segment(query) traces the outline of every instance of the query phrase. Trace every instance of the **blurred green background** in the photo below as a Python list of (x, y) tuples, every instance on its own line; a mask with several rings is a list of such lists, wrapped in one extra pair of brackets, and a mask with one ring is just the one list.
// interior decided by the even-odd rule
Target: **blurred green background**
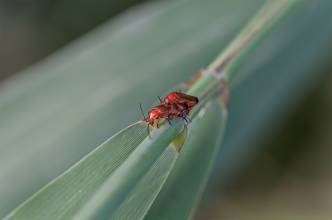
[[(195, 218), (200, 219), (332, 219), (332, 192), (330, 188), (332, 181), (331, 169), (332, 121), (331, 113), (332, 109), (332, 67), (330, 61), (332, 54), (332, 20), (329, 14), (332, 9), (330, 1), (319, 0), (314, 2), (307, 1), (295, 17), (308, 16), (308, 20), (301, 22), (295, 19), (283, 26), (282, 24), (270, 33), (239, 71), (248, 78), (238, 80), (232, 87), (229, 124), (227, 130), (223, 149)], [(112, 22), (112, 17), (122, 14), (134, 13), (135, 10), (125, 11), (137, 6), (146, 7), (150, 4), (158, 4), (161, 9), (166, 2), (144, 2), (140, 0), (107, 1), (103, 0), (90, 1), (81, 0), (0, 0), (0, 69), (1, 85), (26, 73), (24, 69), (56, 51), (105, 22)], [(241, 1), (221, 1), (220, 5), (230, 10), (228, 13), (236, 12), (234, 16), (245, 14), (241, 22), (227, 24), (234, 33), (248, 20), (264, 1), (253, 1), (252, 5), (246, 5)], [(208, 62), (224, 45), (216, 45), (198, 61), (200, 65)], [(230, 40), (234, 34), (225, 34), (223, 41)], [(277, 39), (292, 39), (284, 44)], [(209, 0), (205, 3), (196, 1), (196, 4), (209, 5)], [(186, 1), (181, 1), (183, 5), (192, 3)], [(186, 26), (186, 20), (181, 20), (183, 26)], [(299, 62), (292, 68), (288, 68), (295, 62)], [(299, 73), (291, 75), (291, 71)], [(193, 69), (198, 67), (196, 62)], [(14, 75), (22, 70), (20, 74)]]
[(145, 0), (125, 0), (117, 1), (99, 0), (95, 1), (83, 0), (9, 0), (1, 0), (0, 3), (0, 53), (1, 61), (0, 77), (3, 78), (21, 70), (67, 44), (101, 24), (112, 17), (117, 15), (125, 10), (138, 4)]

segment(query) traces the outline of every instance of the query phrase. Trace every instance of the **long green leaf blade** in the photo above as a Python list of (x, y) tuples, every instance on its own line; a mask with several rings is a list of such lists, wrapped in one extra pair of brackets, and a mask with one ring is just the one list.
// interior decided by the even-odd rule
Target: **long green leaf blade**
[(6, 219), (70, 219), (82, 206), (122, 163), (143, 140), (147, 136), (145, 123), (139, 122), (119, 132), (89, 154), (66, 172), (43, 188), (24, 203), (9, 214)]
[(156, 199), (144, 220), (152, 220), (156, 219), (160, 220), (177, 219), (188, 219), (192, 214), (203, 191), (213, 164), (219, 151), (224, 127), (226, 123), (226, 115), (225, 108), (220, 106), (220, 104), (214, 101), (201, 111), (193, 123), (190, 132), (190, 134), (174, 167), (162, 190)]
[(160, 157), (158, 160), (144, 177), (137, 185), (118, 209), (114, 214), (110, 213), (110, 219), (114, 220), (137, 219), (142, 219), (145, 215), (160, 191), (164, 184), (176, 161), (179, 153), (174, 146), (169, 146)]
[[(126, 188), (124, 194), (121, 196), (119, 196), (119, 199), (115, 201), (116, 205), (117, 206), (113, 206), (110, 210), (118, 210), (122, 209), (117, 207), (124, 207), (121, 205), (126, 204), (130, 204), (126, 202), (128, 202), (128, 198), (135, 194), (131, 194), (134, 192), (138, 192), (139, 193), (134, 195), (136, 195), (140, 194), (142, 192), (142, 197), (147, 196), (142, 191), (143, 190), (138, 190), (142, 187), (139, 187), (146, 177), (147, 179), (152, 178), (154, 172), (152, 172), (155, 165), (158, 164), (158, 160), (161, 159), (159, 155), (163, 155), (163, 149), (167, 146), (167, 142), (172, 139), (173, 136), (175, 136), (176, 132), (175, 131), (179, 128), (171, 129), (170, 130), (169, 132), (174, 132), (169, 136), (169, 140), (165, 141), (165, 142), (161, 148), (150, 158), (150, 161), (145, 162), (142, 170), (134, 172), (138, 175), (133, 180), (127, 179), (128, 180), (123, 179), (125, 183), (130, 183), (133, 188), (129, 190), (130, 187), (127, 187), (130, 185), (123, 184), (119, 184), (120, 188), (119, 186), (115, 191), (121, 192), (120, 187)], [(9, 172), (10, 170), (14, 170), (15, 166), (20, 167), (17, 165), (24, 164), (18, 158), (14, 157), (16, 159), (14, 162), (14, 168), (11, 168), (10, 163), (11, 165), (10, 158), (13, 158), (14, 154), (21, 151), (16, 151), (15, 148), (19, 149), (18, 148), (24, 141), (19, 139), (18, 143), (20, 144), (17, 144), (15, 138), (17, 134), (13, 134), (12, 131), (15, 130), (15, 126), (11, 127), (9, 127), (9, 129), (4, 132), (5, 134), (4, 145), (10, 145), (13, 143), (7, 140), (14, 140), (14, 145), (13, 152), (11, 148), (5, 149), (3, 149), (3, 153), (4, 162), (2, 162), (6, 165), (4, 169), (5, 173), (4, 177), (8, 176), (8, 174), (14, 176), (16, 175)], [(65, 143), (71, 143), (71, 141), (76, 140), (74, 136), (66, 140), (62, 140), (61, 138), (64, 133), (66, 138), (66, 135), (71, 136), (71, 132), (74, 131), (76, 132), (76, 130), (71, 128), (70, 126), (66, 128), (66, 130), (61, 133), (61, 131), (59, 136), (56, 136), (50, 135), (46, 142), (44, 142), (38, 146), (34, 149), (36, 151), (30, 151), (32, 152), (27, 151), (25, 157), (20, 157), (27, 161), (31, 161), (31, 157), (35, 152), (39, 152), (39, 150), (45, 146), (45, 143), (53, 143), (58, 144), (57, 141), (61, 140), (60, 143), (64, 142)], [(158, 187), (153, 188), (155, 189), (154, 193), (152, 193), (150, 197), (147, 198), (143, 201), (150, 201), (145, 204), (144, 203), (140, 203), (141, 206), (142, 204), (142, 208), (137, 213), (138, 216), (144, 215), (144, 214), (150, 203), (154, 198), (156, 196), (158, 189), (163, 183), (168, 174), (168, 171), (172, 168), (167, 166), (167, 169), (162, 169), (164, 171), (158, 174), (162, 174), (161, 177), (158, 182)], [(180, 210), (179, 212), (179, 216), (185, 216), (186, 218), (190, 216), (191, 211), (190, 210), (194, 207), (196, 203), (190, 203), (190, 207), (183, 207), (183, 212), (182, 214)], [(141, 82), (137, 84), (134, 84), (133, 88), (133, 92), (139, 88), (144, 88), (144, 82)], [(29, 129), (30, 128), (25, 128), (27, 132), (22, 132), (24, 134), (23, 137), (28, 137), (27, 140), (33, 139), (33, 137), (28, 136)], [(86, 113), (81, 123), (85, 122), (85, 118), (87, 118), (87, 115), (90, 115), (90, 113), (95, 113), (99, 116), (94, 110), (90, 111), (84, 113)], [(119, 96), (117, 96), (117, 100), (119, 104), (120, 103), (126, 102), (129, 100), (124, 100), (118, 101), (122, 98)], [(199, 190), (196, 189), (200, 187), (197, 187), (197, 188), (193, 190), (193, 194), (197, 196), (199, 191)], [(99, 97), (96, 95), (101, 94), (103, 94), (102, 90), (100, 93), (90, 96), (91, 101), (93, 98), (91, 97)], [(136, 204), (132, 206), (128, 205), (132, 208), (135, 209), (136, 205), (140, 204), (137, 202), (134, 203)], [(42, 120), (37, 123), (33, 126), (39, 127), (40, 124), (37, 124), (43, 122)], [(104, 116), (100, 118), (102, 118), (110, 112), (104, 111)], [(111, 109), (121, 108), (116, 105)], [(122, 218), (127, 215), (123, 215), (123, 212), (120, 213), (122, 214), (118, 216), (123, 216), (120, 218)], [(150, 174), (152, 175), (148, 178), (145, 173)], [(76, 128), (80, 126), (77, 123), (74, 127)], [(69, 155), (68, 157), (68, 158), (72, 158), (69, 153), (65, 156)], [(43, 132), (43, 128), (40, 128), (39, 131)], [(89, 200), (87, 196), (84, 201)], [(102, 201), (100, 200), (98, 201), (103, 203), (101, 204), (106, 204)], [(49, 113), (44, 113), (48, 116), (47, 117), (53, 114), (47, 115), (48, 114)], [(74, 156), (77, 157), (76, 153), (73, 153)], [(78, 110), (81, 107), (77, 106), (76, 106)], [(108, 188), (106, 183), (104, 187)], [(37, 165), (42, 164), (36, 162)], [(23, 118), (25, 120), (29, 120), (31, 119), (27, 119)], [(8, 159), (5, 157), (9, 155)], [(104, 180), (104, 182), (107, 182), (108, 178), (107, 180)], [(97, 190), (98, 188), (101, 184), (95, 189)], [(11, 195), (8, 193), (4, 195)], [(23, 167), (26, 168), (22, 165), (22, 169), (23, 171)], [(84, 142), (82, 137), (82, 143)], [(169, 161), (174, 161), (170, 159), (169, 159)], [(40, 168), (36, 166), (38, 170)], [(161, 166), (165, 168), (166, 168), (166, 166)], [(20, 199), (16, 199), (17, 202)], [(115, 119), (119, 121), (121, 120), (117, 119)], [(173, 159), (175, 158), (171, 157), (169, 157)], [(108, 83), (105, 83), (106, 87), (107, 85), (106, 84)], [(21, 132), (18, 132), (18, 134), (21, 133)], [(124, 120), (128, 120), (127, 118)], [(24, 151), (22, 154), (24, 155)], [(81, 152), (81, 154), (85, 154), (83, 153)], [(24, 173), (24, 171), (20, 172)], [(136, 199), (139, 197), (135, 197)], [(52, 140), (49, 142), (47, 141)], [(68, 142), (66, 141), (71, 140)], [(205, 177), (201, 178), (204, 179)], [(38, 186), (34, 186), (37, 187), (38, 189)], [(195, 199), (192, 200), (196, 201)], [(233, 71), (233, 69), (230, 70)], [(56, 87), (57, 86), (53, 87), (56, 88)], [(21, 119), (23, 119), (22, 118), (18, 118)], [(60, 123), (61, 122), (57, 123), (60, 124)], [(179, 124), (175, 125), (178, 126), (178, 125)], [(33, 143), (33, 142), (34, 141), (30, 142)], [(60, 146), (62, 146), (61, 143)], [(6, 188), (7, 187), (3, 188), (6, 189)], [(101, 125), (100, 128), (102, 127)], [(104, 130), (105, 131), (108, 129)], [(168, 149), (167, 147), (166, 150)], [(126, 172), (121, 172), (124, 173)], [(6, 200), (5, 198), (4, 201)]]
[[(174, 123), (171, 130), (168, 126), (164, 126), (156, 130), (151, 133), (152, 138), (146, 138), (135, 150), (128, 158), (113, 174), (106, 182), (106, 187), (103, 187), (96, 195), (97, 199), (94, 199), (86, 205), (93, 208), (92, 212), (86, 207), (76, 219), (101, 219), (105, 218), (106, 213), (112, 213), (116, 211), (126, 199), (136, 185), (153, 166), (164, 151), (174, 138), (180, 129), (182, 125), (178, 120), (178, 123)], [(163, 171), (167, 173), (167, 169)]]
[(156, 96), (166, 92), (178, 82), (186, 78), (189, 74), (206, 65), (229, 41), (240, 29), (265, 0), (253, 0), (243, 11), (242, 6), (245, 1), (241, 0), (228, 1), (210, 0), (202, 8), (200, 0), (174, 2), (172, 1), (154, 2), (133, 10), (98, 29), (93, 33), (7, 82), (1, 88), (0, 107), (0, 216), (2, 217), (54, 178), (62, 173), (90, 151), (116, 132), (139, 118), (138, 103), (142, 102), (145, 106), (150, 106)]

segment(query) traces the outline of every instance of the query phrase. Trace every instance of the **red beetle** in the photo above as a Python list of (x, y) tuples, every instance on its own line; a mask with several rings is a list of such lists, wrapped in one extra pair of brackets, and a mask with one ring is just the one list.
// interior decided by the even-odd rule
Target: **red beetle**
[(159, 123), (161, 119), (165, 119), (169, 120), (170, 114), (170, 110), (169, 106), (168, 106), (164, 104), (160, 104), (160, 105), (155, 106), (149, 110), (147, 118), (145, 118), (145, 121), (150, 125), (153, 127), (159, 127)]
[(141, 104), (140, 106), (144, 119), (148, 124), (148, 132), (149, 130), (149, 125), (159, 128), (159, 124), (162, 119), (166, 119), (171, 125), (170, 119), (177, 117), (182, 117), (186, 122), (187, 125), (188, 121), (187, 116), (192, 109), (198, 102), (198, 98), (194, 96), (189, 95), (179, 92), (171, 92), (163, 99), (158, 97), (161, 103), (159, 105), (155, 106), (149, 110), (147, 118), (144, 115), (143, 110)]
[(181, 92), (176, 92), (174, 91), (169, 93), (162, 99), (158, 97), (161, 103), (170, 106), (172, 106), (178, 112), (174, 112), (174, 116), (178, 117), (182, 117), (187, 123), (187, 117), (189, 113), (192, 109), (199, 101), (197, 97), (186, 94)]
[(185, 109), (190, 111), (199, 101), (197, 97), (193, 96), (180, 92), (174, 92), (176, 91), (168, 93), (166, 97), (162, 99), (159, 97), (158, 97), (161, 103), (163, 103), (167, 105), (180, 105), (179, 108), (185, 108)]

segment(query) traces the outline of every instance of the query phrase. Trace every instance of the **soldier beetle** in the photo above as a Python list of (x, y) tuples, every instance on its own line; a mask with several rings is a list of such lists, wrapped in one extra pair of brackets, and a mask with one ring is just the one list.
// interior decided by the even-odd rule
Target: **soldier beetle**
[(141, 104), (140, 107), (141, 111), (144, 118), (148, 125), (148, 133), (150, 133), (149, 126), (156, 127), (158, 128), (161, 120), (165, 119), (171, 124), (170, 120), (173, 118), (182, 118), (186, 121), (185, 126), (187, 126), (188, 122), (188, 115), (192, 109), (199, 101), (197, 97), (193, 96), (180, 92), (171, 92), (162, 99), (158, 96), (160, 103), (159, 105), (155, 106), (149, 110), (147, 117), (145, 117)]
[(189, 113), (192, 109), (199, 101), (197, 97), (186, 94), (181, 92), (176, 92), (174, 91), (169, 93), (162, 99), (158, 97), (161, 103), (170, 106), (177, 110), (174, 112), (174, 116), (178, 117), (182, 117), (187, 123), (187, 117)]
[(167, 96), (166, 96), (162, 99), (159, 97), (158, 97), (161, 103), (163, 103), (167, 105), (183, 105), (178, 108), (184, 108), (190, 111), (199, 101), (197, 97), (193, 96), (180, 92), (173, 91), (173, 92), (168, 93)]

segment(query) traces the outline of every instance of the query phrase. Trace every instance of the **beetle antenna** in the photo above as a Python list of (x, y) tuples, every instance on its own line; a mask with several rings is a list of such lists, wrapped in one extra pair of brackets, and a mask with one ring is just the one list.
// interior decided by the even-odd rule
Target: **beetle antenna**
[(146, 121), (146, 117), (145, 117), (144, 113), (141, 102), (140, 105), (139, 103), (141, 113), (145, 121)]
[[(144, 114), (143, 107), (142, 109), (142, 104), (141, 103), (139, 104), (141, 113), (145, 121), (147, 120)], [(148, 135), (151, 139), (150, 130), (150, 125), (151, 124), (147, 123), (147, 129)]]

